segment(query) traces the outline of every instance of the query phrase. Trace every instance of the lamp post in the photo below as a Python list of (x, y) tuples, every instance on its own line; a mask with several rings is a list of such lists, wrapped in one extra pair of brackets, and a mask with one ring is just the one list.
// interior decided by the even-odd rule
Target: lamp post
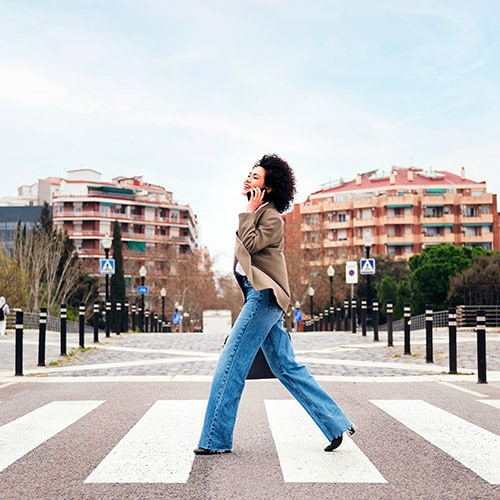
[(311, 330), (315, 331), (314, 330), (314, 325), (313, 306), (313, 299), (315, 291), (313, 287), (311, 285), (308, 292), (309, 293), (310, 301), (310, 307), (311, 325), (312, 325)]
[[(367, 319), (368, 324), (371, 324), (371, 293), (371, 278), (370, 274), (366, 274), (366, 283), (367, 291), (366, 289), (367, 301), (367, 307), (366, 311)], [(364, 239), (365, 251), (365, 258), (368, 259), (370, 258), (370, 254), (373, 241), (372, 235), (365, 235)]]
[[(106, 337), (110, 337), (110, 315), (111, 305), (109, 302), (109, 274), (105, 274), (105, 333)], [(109, 260), (109, 253), (112, 243), (110, 236), (107, 233), (102, 240), (102, 245), (105, 252), (105, 258)]]
[(332, 331), (334, 330), (333, 326), (335, 321), (334, 306), (333, 281), (335, 270), (333, 266), (329, 265), (327, 270), (327, 274), (329, 278), (330, 288), (330, 304), (329, 315), (328, 315), (330, 326), (330, 330)]
[(162, 333), (164, 331), (165, 317), (165, 304), (166, 290), (163, 286), (160, 291), (161, 296), (162, 312), (162, 324), (161, 329)]
[[(145, 312), (144, 293), (142, 293), (141, 296), (141, 305), (140, 324), (140, 328), (143, 333), (144, 330), (144, 316)], [(147, 274), (147, 270), (144, 265), (140, 268), (139, 272), (141, 279), (141, 286), (145, 286), (145, 278)]]

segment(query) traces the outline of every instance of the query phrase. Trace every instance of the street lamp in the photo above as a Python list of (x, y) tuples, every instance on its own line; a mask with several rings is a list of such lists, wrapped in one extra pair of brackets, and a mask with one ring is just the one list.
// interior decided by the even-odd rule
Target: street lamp
[(163, 330), (165, 322), (165, 304), (166, 290), (163, 286), (160, 291), (161, 296), (162, 308), (162, 326), (161, 330), (163, 333)]
[[(106, 337), (110, 337), (110, 315), (111, 305), (109, 302), (109, 275), (110, 274), (106, 273), (105, 278), (105, 333)], [(112, 243), (112, 241), (109, 235), (110, 234), (106, 234), (102, 240), (102, 246), (105, 252), (105, 256), (106, 260), (109, 259), (109, 253)]]
[[(141, 331), (144, 331), (144, 316), (145, 312), (144, 307), (145, 309), (144, 298), (145, 293), (141, 293), (141, 306), (140, 323), (140, 327)], [(139, 272), (141, 279), (141, 286), (143, 286), (144, 288), (145, 282), (145, 278), (147, 274), (147, 270), (145, 266), (143, 265), (142, 265), (139, 271)]]
[[(335, 272), (334, 266), (330, 265), (329, 265), (327, 270), (327, 274), (329, 278), (330, 286), (330, 307), (329, 314), (330, 330), (333, 331), (333, 327), (335, 319), (334, 310), (334, 303), (333, 284), (333, 280)], [(333, 314), (333, 319), (332, 317)]]
[(310, 313), (312, 324), (312, 330), (314, 330), (314, 326), (313, 307), (313, 298), (315, 291), (313, 287), (311, 285), (308, 292), (309, 293), (310, 301)]

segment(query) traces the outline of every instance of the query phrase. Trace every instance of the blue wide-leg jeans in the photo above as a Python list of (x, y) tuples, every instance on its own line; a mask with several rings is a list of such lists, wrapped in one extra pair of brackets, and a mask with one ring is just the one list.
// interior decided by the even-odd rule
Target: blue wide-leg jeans
[(260, 346), (273, 373), (308, 413), (329, 441), (339, 436), (352, 427), (352, 423), (337, 404), (321, 387), (305, 366), (297, 363), (289, 336), (283, 325), (283, 311), (279, 307), (271, 289), (258, 291), (253, 289), (248, 279), (244, 278), (245, 303), (236, 321), (218, 360), (212, 383), (201, 435), (198, 446), (210, 450), (231, 450), (233, 443), (233, 433), (239, 404), (247, 376), (257, 352)]

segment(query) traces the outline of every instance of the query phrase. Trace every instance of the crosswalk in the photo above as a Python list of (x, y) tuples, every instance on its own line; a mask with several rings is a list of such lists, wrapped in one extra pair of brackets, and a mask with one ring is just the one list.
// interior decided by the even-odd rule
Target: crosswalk
[[(113, 449), (106, 454), (88, 476), (81, 479), (85, 483), (173, 483), (180, 484), (188, 482), (196, 458), (192, 451), (201, 428), (206, 400), (157, 400), (121, 438)], [(343, 445), (333, 453), (325, 453), (317, 443), (324, 443), (324, 437), (304, 411), (294, 400), (264, 400), (265, 416), (270, 429), (284, 483), (387, 483), (387, 479), (356, 443), (356, 439), (345, 435)], [(369, 402), (403, 426), (443, 452), (488, 483), (494, 485), (500, 484), (500, 436), (423, 400), (377, 400)], [(0, 426), (0, 482), (2, 472), (23, 457), (98, 408), (105, 400), (83, 400), (79, 401), (53, 401)], [(494, 408), (490, 411), (500, 410), (500, 400), (483, 400), (477, 400)]]

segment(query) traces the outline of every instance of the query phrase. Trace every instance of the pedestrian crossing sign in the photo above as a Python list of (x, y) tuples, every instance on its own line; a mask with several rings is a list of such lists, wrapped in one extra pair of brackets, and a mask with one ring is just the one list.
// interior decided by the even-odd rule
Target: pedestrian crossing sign
[(111, 259), (107, 258), (109, 259), (100, 259), (100, 274), (115, 274), (115, 259)]
[(365, 259), (361, 259), (360, 262), (360, 274), (365, 275), (370, 275), (375, 274), (375, 260), (371, 258), (367, 258)]

